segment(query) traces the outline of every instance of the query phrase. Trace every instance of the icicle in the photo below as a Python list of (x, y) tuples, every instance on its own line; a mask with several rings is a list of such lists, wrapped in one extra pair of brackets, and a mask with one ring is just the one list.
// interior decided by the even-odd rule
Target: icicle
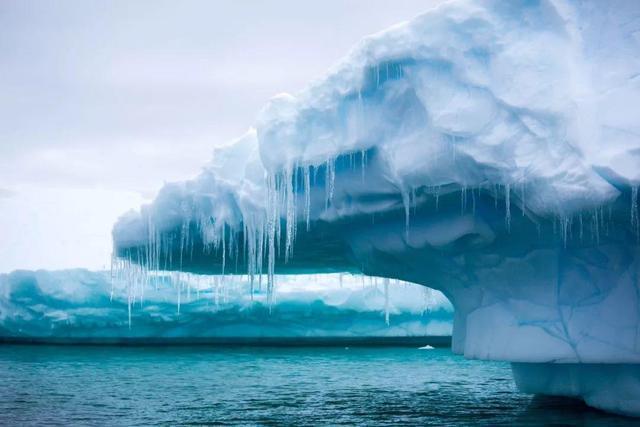
[(279, 209), (279, 202), (276, 181), (276, 177), (270, 175), (267, 179), (267, 215), (266, 224), (267, 230), (265, 238), (267, 265), (267, 298), (270, 308), (273, 295), (276, 252), (276, 239), (280, 237), (278, 233), (280, 220)]
[(311, 166), (307, 167), (304, 167), (304, 176), (303, 180), (304, 190), (303, 188), (305, 201), (304, 212), (306, 224), (306, 230), (309, 231), (310, 229), (310, 203), (311, 197), (310, 174), (310, 170)]
[(410, 192), (407, 192), (403, 187), (401, 190), (401, 196), (404, 209), (405, 217), (405, 237), (408, 242), (409, 236), (410, 216), (411, 200), (410, 196)]
[(638, 201), (638, 190), (640, 186), (636, 185), (631, 187), (631, 223), (632, 229), (636, 235), (637, 238), (640, 239), (640, 221)]
[(221, 264), (222, 264), (221, 270), (221, 274), (224, 275), (225, 274), (226, 260), (226, 235), (225, 237), (226, 231), (226, 226), (224, 223), (221, 228), (222, 228), (222, 260)]
[[(296, 224), (297, 220), (296, 216), (295, 195), (295, 182), (297, 179), (297, 174), (289, 172), (288, 168), (283, 174), (284, 184), (284, 190), (285, 218), (286, 227), (285, 244), (285, 262), (287, 262), (292, 254), (293, 245), (295, 238)], [(295, 167), (294, 171), (298, 169)]]
[(389, 312), (389, 280), (388, 278), (384, 278), (383, 282), (384, 286), (384, 302), (385, 318), (385, 322), (388, 327), (390, 325)]
[(132, 324), (132, 307), (131, 292), (129, 289), (127, 301), (128, 313), (128, 329), (131, 330)]
[(114, 284), (115, 280), (114, 275), (114, 264), (116, 261), (114, 254), (112, 253), (111, 257), (110, 272), (110, 280), (111, 284), (110, 295), (110, 302), (114, 301), (113, 300), (114, 290)]
[(427, 287), (423, 287), (423, 308), (421, 314), (423, 316), (426, 312), (430, 312), (433, 297), (431, 291), (431, 289)]
[(180, 234), (180, 239), (179, 260), (179, 269), (182, 270), (183, 264), (183, 255), (185, 247), (186, 235), (185, 229), (186, 227), (186, 219), (182, 224)]
[(126, 277), (127, 285), (126, 283), (127, 289), (127, 295), (128, 317), (128, 326), (131, 330), (132, 318), (132, 306), (133, 300), (132, 302), (133, 282), (133, 270), (131, 267), (131, 255), (129, 254), (127, 273)]
[(235, 270), (234, 268), (235, 273), (238, 273), (238, 263), (240, 258), (239, 254), (240, 246), (239, 242), (237, 240), (237, 233), (233, 229), (231, 235), (233, 239), (234, 245), (234, 255), (233, 255), (235, 263)]
[(181, 280), (180, 273), (178, 273), (177, 278), (177, 290), (178, 294), (177, 299), (177, 313), (178, 317), (180, 315), (181, 305), (181, 284), (182, 286)]
[(232, 230), (230, 226), (229, 228), (228, 247), (228, 258), (231, 260), (235, 251), (235, 239), (233, 229)]
[(292, 218), (295, 213), (293, 194), (293, 179), (291, 170), (287, 167), (281, 175), (281, 204), (284, 209), (285, 235), (285, 261), (287, 263), (293, 239), (295, 218)]
[(476, 193), (472, 187), (471, 192), (471, 212), (475, 217), (476, 211)]
[(583, 240), (583, 220), (582, 213), (580, 213), (578, 217), (579, 221), (579, 237), (581, 244)]
[(410, 203), (413, 208), (413, 212), (415, 216), (417, 212), (417, 193), (416, 188), (412, 186), (410, 190), (410, 194), (409, 195), (410, 199)]
[(566, 249), (567, 247), (568, 231), (570, 224), (569, 218), (565, 217), (561, 217), (560, 220), (561, 230), (564, 248)]
[(510, 198), (510, 184), (506, 184), (505, 187), (505, 219), (507, 231), (510, 232), (511, 224)]
[(325, 191), (325, 211), (329, 205), (332, 201), (335, 189), (335, 159), (328, 159), (326, 163), (326, 168)]

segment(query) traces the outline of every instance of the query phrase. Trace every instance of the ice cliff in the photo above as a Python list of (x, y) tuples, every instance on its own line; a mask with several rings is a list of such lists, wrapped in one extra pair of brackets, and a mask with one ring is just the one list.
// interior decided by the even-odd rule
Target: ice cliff
[[(244, 273), (272, 289), (275, 274), (353, 272), (414, 282), (441, 290), (455, 305), (454, 350), (473, 358), (512, 361), (520, 388), (536, 392), (582, 396), (591, 406), (640, 416), (640, 223), (638, 193), (640, 182), (640, 3), (633, 1), (459, 1), (449, 3), (364, 40), (322, 78), (297, 95), (279, 94), (266, 105), (252, 128), (242, 137), (214, 153), (213, 159), (195, 180), (165, 186), (152, 204), (122, 217), (113, 230), (116, 265), (145, 271), (176, 270), (218, 275)], [(609, 383), (591, 379), (612, 369), (621, 374), (624, 381)], [(569, 373), (575, 387), (555, 387)], [(545, 372), (545, 382), (529, 372)]]

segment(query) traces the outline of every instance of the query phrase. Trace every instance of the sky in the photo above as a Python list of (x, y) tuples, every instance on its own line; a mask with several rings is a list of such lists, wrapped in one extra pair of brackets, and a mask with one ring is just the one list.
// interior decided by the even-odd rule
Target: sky
[(106, 268), (110, 263), (112, 225), (121, 214), (151, 200), (163, 183), (192, 178), (211, 157), (213, 148), (241, 135), (253, 122), (260, 109), (271, 96), (283, 92), (296, 93), (338, 61), (361, 38), (426, 11), (442, 0), (326, 0), (318, 1), (282, 0), (153, 1), (43, 0), (0, 0), (0, 272), (22, 269)]

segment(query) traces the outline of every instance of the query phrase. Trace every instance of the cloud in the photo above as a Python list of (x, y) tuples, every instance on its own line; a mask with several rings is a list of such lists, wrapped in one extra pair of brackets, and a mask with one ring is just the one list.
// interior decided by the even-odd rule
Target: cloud
[(224, 1), (188, 0), (181, 2), (143, 0), (135, 2), (83, 2), (63, 0), (54, 3), (28, 0), (0, 4), (0, 65), (0, 182), (6, 188), (0, 188), (0, 269), (26, 268), (97, 267), (109, 256), (111, 226), (119, 214), (151, 197), (165, 181), (183, 180), (195, 175), (211, 157), (212, 149), (244, 133), (266, 101), (278, 92), (295, 93), (337, 61), (362, 37), (414, 16), (443, 0), (325, 0), (321, 2), (302, 2), (298, 0), (246, 1)]
[(0, 188), (0, 199), (9, 198), (13, 197), (17, 194), (13, 191), (8, 189), (2, 188)]

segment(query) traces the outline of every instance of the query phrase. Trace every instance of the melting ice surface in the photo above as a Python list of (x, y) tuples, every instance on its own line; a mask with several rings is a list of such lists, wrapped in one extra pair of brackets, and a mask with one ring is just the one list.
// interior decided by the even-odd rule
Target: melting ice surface
[[(72, 340), (98, 342), (132, 339), (152, 340), (179, 339), (186, 342), (209, 338), (374, 337), (405, 337), (430, 335), (445, 336), (451, 334), (452, 312), (450, 304), (442, 294), (417, 285), (393, 283), (385, 294), (381, 281), (372, 278), (324, 276), (301, 276), (281, 278), (276, 300), (270, 307), (266, 303), (266, 294), (255, 289), (252, 299), (247, 281), (239, 276), (222, 280), (218, 277), (177, 274), (159, 274), (149, 278), (145, 289), (140, 282), (132, 288), (111, 280), (110, 272), (91, 272), (84, 270), (55, 271), (17, 271), (0, 277), (0, 338)], [(133, 299), (131, 291), (141, 291)]]
[[(468, 357), (513, 362), (518, 384), (523, 390), (583, 397), (591, 406), (640, 416), (640, 222), (638, 194), (640, 165), (640, 2), (631, 1), (526, 1), (456, 0), (362, 41), (323, 78), (295, 96), (284, 94), (271, 99), (247, 134), (223, 148), (194, 180), (166, 185), (152, 204), (122, 217), (114, 228), (115, 264), (120, 272), (173, 270), (204, 274), (248, 274), (253, 287), (265, 276), (267, 295), (273, 295), (276, 274), (349, 272), (419, 283), (442, 291), (455, 307), (453, 350)], [(612, 374), (620, 381), (604, 381)]]

